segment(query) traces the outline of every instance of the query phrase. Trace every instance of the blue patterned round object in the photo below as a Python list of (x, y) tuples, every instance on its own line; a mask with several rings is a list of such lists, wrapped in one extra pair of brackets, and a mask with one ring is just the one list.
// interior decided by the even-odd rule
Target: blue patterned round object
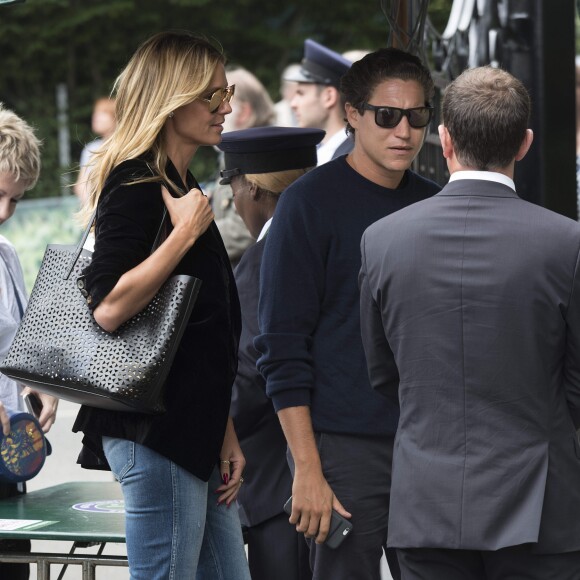
[(11, 432), (6, 437), (0, 429), (0, 480), (7, 481), (12, 483), (26, 481), (37, 475), (44, 464), (47, 453), (47, 441), (37, 419), (30, 414), (22, 412), (10, 416)]

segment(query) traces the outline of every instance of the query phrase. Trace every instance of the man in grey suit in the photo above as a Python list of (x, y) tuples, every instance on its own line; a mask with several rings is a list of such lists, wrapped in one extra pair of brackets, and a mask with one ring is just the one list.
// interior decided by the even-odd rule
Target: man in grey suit
[(401, 405), (394, 450), (388, 534), (388, 545), (397, 549), (403, 580), (541, 579), (578, 580), (580, 575), (580, 448), (576, 431), (580, 424), (580, 224), (518, 198), (513, 181), (514, 164), (525, 156), (534, 138), (528, 127), (531, 100), (522, 84), (507, 72), (487, 67), (467, 70), (448, 87), (444, 98), (439, 135), (452, 179), (439, 194), (378, 221), (366, 230), (361, 243), (362, 265), (360, 274), (362, 335), (372, 387)]

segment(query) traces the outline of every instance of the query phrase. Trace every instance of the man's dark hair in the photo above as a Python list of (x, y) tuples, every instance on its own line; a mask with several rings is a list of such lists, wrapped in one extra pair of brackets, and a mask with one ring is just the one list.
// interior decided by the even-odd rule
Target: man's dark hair
[(513, 161), (524, 139), (529, 124), (531, 105), (529, 94), (523, 84), (509, 73), (500, 69), (485, 66), (466, 70), (447, 87), (442, 104), (442, 119), (452, 141), (458, 161), (464, 166), (479, 170), (488, 170), (506, 167)]
[[(425, 105), (429, 105), (434, 93), (434, 84), (428, 69), (419, 58), (407, 52), (394, 48), (382, 48), (374, 52), (368, 54), (360, 60), (355, 62), (341, 80), (340, 89), (345, 102), (350, 104), (362, 114), (364, 113), (363, 106), (368, 100), (377, 86), (386, 80), (395, 79), (406, 81), (416, 81), (422, 86), (425, 94)], [(347, 121), (347, 132), (354, 134), (354, 130)]]

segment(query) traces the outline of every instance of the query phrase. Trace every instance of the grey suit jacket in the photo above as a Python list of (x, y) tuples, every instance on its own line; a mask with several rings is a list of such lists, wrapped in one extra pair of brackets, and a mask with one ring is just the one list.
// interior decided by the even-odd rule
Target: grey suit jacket
[(518, 198), (511, 188), (494, 182), (464, 180), (450, 183), (437, 195), (386, 217), (367, 229), (362, 239), (361, 300), (362, 333), (372, 387), (389, 397), (399, 398), (401, 412), (394, 450), (388, 544), (393, 547), (428, 547), (489, 550), (531, 542), (538, 552), (555, 553), (580, 549), (580, 451), (576, 430), (580, 425), (580, 224)]

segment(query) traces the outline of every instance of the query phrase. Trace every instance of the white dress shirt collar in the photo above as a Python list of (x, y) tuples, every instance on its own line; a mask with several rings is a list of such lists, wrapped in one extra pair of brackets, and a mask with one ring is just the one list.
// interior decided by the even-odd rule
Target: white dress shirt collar
[(332, 160), (334, 153), (338, 148), (348, 137), (345, 130), (340, 130), (331, 137), (323, 144), (318, 147), (317, 152), (317, 167)]
[(267, 232), (271, 224), (272, 220), (272, 218), (270, 218), (264, 225), (257, 239), (257, 243), (258, 242), (262, 239), (263, 239)]

